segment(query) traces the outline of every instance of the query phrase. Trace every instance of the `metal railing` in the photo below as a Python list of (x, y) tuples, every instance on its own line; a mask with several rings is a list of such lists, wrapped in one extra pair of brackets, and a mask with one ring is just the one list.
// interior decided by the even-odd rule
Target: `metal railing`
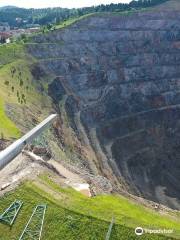
[(4, 150), (0, 152), (0, 170), (4, 167), (10, 162), (22, 151), (26, 144), (31, 143), (34, 138), (35, 138), (45, 130), (55, 119), (57, 115), (58, 114), (52, 114), (47, 118), (26, 134), (23, 137), (16, 141)]

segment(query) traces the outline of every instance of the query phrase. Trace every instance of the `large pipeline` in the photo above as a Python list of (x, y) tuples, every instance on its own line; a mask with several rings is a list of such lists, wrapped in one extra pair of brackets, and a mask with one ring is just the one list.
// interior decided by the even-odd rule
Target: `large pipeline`
[(52, 114), (47, 118), (26, 134), (23, 137), (16, 141), (4, 150), (0, 152), (0, 170), (3, 168), (10, 162), (22, 151), (26, 144), (27, 144), (31, 143), (33, 139), (37, 137), (54, 121), (57, 115), (58, 114)]

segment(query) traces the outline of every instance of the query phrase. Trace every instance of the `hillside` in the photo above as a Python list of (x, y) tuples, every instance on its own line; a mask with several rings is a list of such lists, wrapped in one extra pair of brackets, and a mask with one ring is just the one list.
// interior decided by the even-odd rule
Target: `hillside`
[(167, 2), (155, 7), (154, 8), (155, 12), (156, 10), (159, 11), (159, 10), (166, 11), (179, 11), (180, 9), (180, 4), (179, 0), (169, 0), (171, 1), (167, 1)]
[(156, 6), (170, 0), (145, 0), (143, 1), (139, 0), (131, 1), (128, 5), (127, 3), (107, 4), (103, 4), (95, 6), (75, 9), (59, 8), (61, 7), (51, 8), (47, 8), (37, 9), (33, 8), (31, 9), (19, 8), (15, 6), (6, 6), (0, 8), (0, 22), (8, 22), (11, 28), (18, 27), (28, 27), (34, 24), (38, 24), (41, 26), (53, 24), (59, 24), (65, 21), (70, 19), (80, 17), (89, 14), (100, 12), (121, 12), (139, 9), (144, 9), (152, 6)]
[[(91, 16), (76, 23), (68, 28), (37, 36), (33, 38), (34, 43), (27, 44), (28, 52), (39, 60), (39, 69), (43, 69), (47, 73), (55, 76), (49, 85), (48, 92), (61, 115), (62, 121), (60, 133), (64, 133), (63, 141), (66, 147), (73, 145), (75, 150), (79, 147), (86, 151), (83, 156), (87, 158), (90, 153), (89, 166), (94, 172), (102, 174), (116, 184), (117, 188), (124, 189), (130, 192), (161, 203), (179, 210), (179, 191), (178, 187), (179, 175), (178, 159), (179, 153), (178, 146), (179, 92), (178, 88), (179, 84), (179, 37), (178, 33), (179, 23), (179, 12), (168, 12), (161, 14), (150, 12), (131, 13), (130, 15), (118, 15), (100, 14), (96, 16)], [(70, 126), (67, 132), (65, 129)], [(73, 135), (74, 141), (71, 141)]]
[[(39, 86), (32, 74), (33, 66), (34, 63), (32, 57), (28, 56), (23, 45), (21, 44), (13, 44), (9, 45), (0, 46), (0, 62), (1, 66), (0, 71), (0, 102), (1, 108), (0, 112), (1, 116), (0, 121), (0, 130), (1, 138), (8, 139), (16, 138), (27, 131), (33, 126), (32, 121), (37, 122), (43, 118), (47, 114), (47, 110), (51, 105), (51, 101), (46, 97), (46, 104), (44, 101), (44, 97), (42, 92), (38, 91), (38, 87), (40, 88), (41, 84), (40, 82)], [(12, 120), (17, 123), (17, 126), (8, 119), (7, 118), (7, 112), (12, 116)], [(22, 130), (20, 131), (18, 130), (18, 126)], [(23, 117), (21, 122), (21, 116), (25, 116)], [(25, 120), (27, 117), (28, 121)]]
[[(24, 203), (23, 207), (14, 225), (11, 229), (7, 226), (0, 224), (0, 228), (1, 234), (0, 239), (6, 240), (13, 239), (17, 239), (31, 214), (33, 208), (39, 203), (47, 203), (47, 209), (42, 239), (51, 240), (51, 239), (58, 240), (60, 237), (64, 239), (71, 240), (78, 238), (84, 240), (96, 239), (100, 240), (105, 238), (110, 222), (113, 214), (116, 218), (116, 224), (113, 228), (111, 239), (116, 240), (123, 239), (121, 240), (140, 239), (134, 235), (134, 229), (137, 225), (150, 227), (173, 228), (174, 229), (174, 236), (179, 236), (180, 222), (161, 216), (161, 217), (156, 213), (135, 204), (122, 197), (114, 196), (100, 196), (90, 199), (70, 189), (64, 189), (45, 176), (41, 176), (37, 183), (28, 182), (19, 187), (16, 191), (11, 193), (0, 199), (0, 209), (1, 213), (14, 199), (21, 199)], [(152, 236), (145, 234), (140, 238), (151, 240), (157, 239), (159, 240), (174, 239), (169, 237), (159, 236)], [(137, 216), (141, 216), (143, 213), (144, 219), (138, 219)], [(37, 186), (40, 180), (41, 185)], [(148, 223), (153, 222), (153, 225)]]
[(174, 229), (173, 234), (169, 236), (153, 235), (143, 235), (141, 239), (180, 239), (180, 230), (179, 214), (180, 206), (179, 129), (180, 103), (179, 92), (180, 37), (179, 33), (180, 19), (180, 11), (178, 1), (172, 0), (160, 5), (156, 10), (116, 13), (118, 12), (90, 14), (58, 25), (56, 30), (34, 35), (24, 41), (0, 46), (0, 150), (29, 130), (52, 112), (58, 112), (58, 118), (51, 128), (36, 140), (33, 145), (46, 148), (51, 158), (73, 172), (80, 175), (90, 186), (93, 197), (88, 198), (67, 187), (68, 183), (57, 181), (62, 177), (49, 163), (49, 157), (39, 165), (26, 156), (22, 161), (17, 158), (13, 171), (6, 175), (1, 171), (1, 179), (13, 182), (7, 190), (0, 192), (0, 213), (15, 199), (20, 199), (25, 202), (14, 226), (10, 229), (0, 223), (0, 239), (7, 240), (17, 239), (32, 211), (34, 205), (47, 202), (48, 206), (43, 233), (46, 240), (63, 238), (69, 240), (78, 238), (84, 240), (104, 239), (112, 217), (116, 217), (116, 224), (113, 228), (111, 240), (138, 239), (134, 232), (135, 227), (140, 226), (151, 229)]

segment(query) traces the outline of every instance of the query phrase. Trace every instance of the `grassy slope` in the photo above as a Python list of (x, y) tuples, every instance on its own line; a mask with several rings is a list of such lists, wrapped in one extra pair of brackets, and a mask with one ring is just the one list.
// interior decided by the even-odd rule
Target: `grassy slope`
[[(9, 193), (0, 199), (0, 213), (15, 199), (22, 199), (24, 203), (23, 207), (18, 216), (13, 227), (11, 228), (0, 223), (0, 240), (11, 240), (18, 239), (18, 237), (21, 233), (26, 223), (32, 212), (33, 207), (37, 204), (42, 203), (46, 203), (48, 206), (45, 219), (45, 222), (42, 239), (51, 240), (58, 240), (62, 238), (65, 240), (99, 240), (104, 239), (110, 222), (101, 219), (102, 215), (106, 216), (106, 212), (111, 211), (111, 215), (108, 212), (109, 218), (117, 208), (120, 213), (121, 212), (120, 216), (124, 220), (122, 221), (117, 217), (116, 221), (122, 224), (116, 224), (113, 228), (111, 239), (114, 240), (120, 240), (139, 239), (134, 233), (134, 228), (128, 228), (123, 224), (127, 214), (131, 216), (141, 212), (143, 209), (143, 214), (145, 217), (146, 210), (139, 207), (135, 207), (135, 211), (133, 211), (131, 203), (125, 199), (114, 196), (101, 196), (89, 199), (70, 189), (65, 190), (60, 188), (58, 189), (62, 194), (62, 200), (56, 201), (51, 194), (46, 193), (39, 189), (32, 183), (29, 182), (19, 187), (15, 192)], [(141, 239), (146, 240), (171, 239), (161, 236), (143, 235)], [(68, 209), (69, 199), (77, 205), (77, 209)], [(67, 197), (66, 207), (63, 205), (65, 204), (64, 197)], [(156, 214), (151, 220), (156, 220)], [(78, 208), (83, 205), (83, 210)], [(94, 211), (93, 217), (91, 211)], [(139, 218), (143, 218), (140, 215)]]
[[(41, 110), (41, 103), (43, 102), (43, 98), (41, 94), (37, 92), (36, 88), (36, 82), (33, 77), (31, 73), (31, 68), (34, 63), (34, 59), (27, 55), (25, 48), (23, 44), (11, 44), (7, 45), (0, 46), (0, 117), (1, 115), (0, 122), (0, 134), (4, 136), (4, 138), (8, 139), (13, 138), (18, 138), (20, 135), (20, 131), (10, 119), (6, 116), (5, 109), (5, 103), (14, 104), (15, 108), (23, 107), (34, 108), (35, 106)], [(45, 103), (49, 104), (47, 97)]]
[(174, 11), (179, 11), (180, 9), (180, 1), (178, 0), (170, 0), (164, 3), (153, 7), (152, 10), (155, 11), (160, 11), (158, 10), (165, 11), (163, 10), (167, 11), (171, 11), (169, 10)]
[(23, 51), (22, 46), (18, 45), (10, 44), (12, 45), (1, 45), (0, 48), (0, 131), (1, 137), (9, 138), (13, 137), (15, 138), (20, 136), (20, 132), (13, 122), (7, 117), (5, 113), (4, 107), (5, 99), (7, 102), (8, 93), (4, 83), (7, 79), (8, 77), (9, 79), (8, 75), (6, 76), (4, 67), (4, 65), (7, 70), (7, 68), (6, 66), (10, 63), (14, 61), (21, 56)]
[(7, 117), (4, 111), (4, 103), (2, 99), (0, 99), (0, 135), (1, 133), (0, 137), (2, 138), (7, 137), (5, 138), (15, 137), (15, 138), (20, 136), (20, 132), (19, 129), (17, 129), (16, 125)]
[(180, 236), (180, 221), (175, 221), (168, 217), (164, 216), (126, 199), (126, 198), (114, 195), (105, 195), (97, 196), (93, 198), (87, 198), (77, 192), (70, 189), (62, 189), (59, 185), (55, 183), (48, 176), (44, 175), (40, 178), (53, 189), (60, 193), (65, 194), (65, 198), (61, 200), (61, 204), (65, 207), (68, 206), (71, 210), (80, 212), (87, 215), (89, 214), (94, 217), (98, 217), (100, 219), (110, 221), (113, 214), (116, 218), (116, 222), (131, 227), (141, 226), (149, 228), (158, 228), (156, 227), (165, 228), (173, 228), (175, 231), (175, 235)]
[(67, 27), (81, 20), (91, 16), (96, 15), (95, 13), (89, 13), (91, 14), (87, 14), (80, 17), (71, 18), (65, 21), (60, 24), (55, 26), (55, 29), (59, 29)]

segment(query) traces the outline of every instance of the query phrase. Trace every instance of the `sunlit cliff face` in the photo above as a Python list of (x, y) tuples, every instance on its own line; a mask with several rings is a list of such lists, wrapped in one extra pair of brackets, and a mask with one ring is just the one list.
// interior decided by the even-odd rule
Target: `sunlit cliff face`
[(93, 16), (83, 20), (65, 29), (51, 32), (45, 35), (36, 36), (34, 40), (37, 44), (28, 45), (28, 51), (39, 59), (39, 65), (45, 72), (54, 76), (49, 86), (49, 92), (58, 108), (60, 100), (64, 99), (64, 105), (71, 122), (71, 126), (76, 135), (85, 146), (90, 145), (96, 156), (93, 161), (96, 168), (102, 174), (110, 179), (115, 179), (130, 192), (164, 204), (180, 210), (180, 65), (180, 12), (145, 13), (133, 14), (128, 16), (108, 15)]

